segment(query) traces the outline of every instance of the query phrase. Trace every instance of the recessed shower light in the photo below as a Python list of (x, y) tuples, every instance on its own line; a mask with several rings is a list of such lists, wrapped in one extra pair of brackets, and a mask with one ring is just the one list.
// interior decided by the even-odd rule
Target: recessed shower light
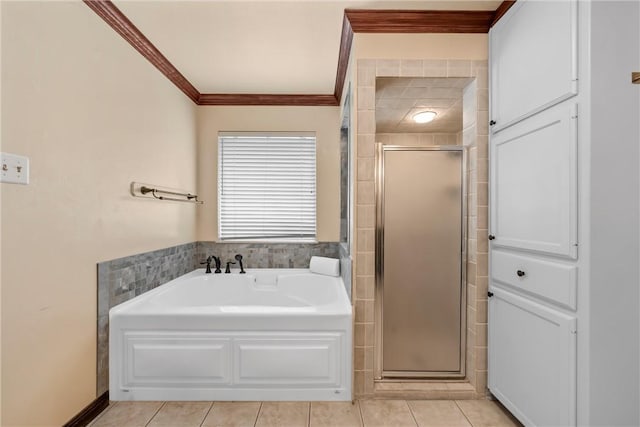
[(437, 113), (432, 111), (424, 111), (422, 112), (417, 113), (411, 117), (416, 123), (427, 123), (432, 121), (436, 117)]

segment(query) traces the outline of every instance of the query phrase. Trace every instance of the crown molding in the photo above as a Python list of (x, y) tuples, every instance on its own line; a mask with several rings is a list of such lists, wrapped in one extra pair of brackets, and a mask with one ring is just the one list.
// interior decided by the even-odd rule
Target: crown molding
[(337, 68), (335, 84), (334, 95), (337, 103), (340, 104), (344, 87), (353, 39), (353, 30), (346, 12), (346, 10), (343, 17), (343, 23), (342, 27)]
[(112, 28), (173, 83), (193, 101), (197, 103), (200, 93), (171, 63), (135, 25), (109, 0), (83, 0), (85, 4), (91, 8), (98, 15)]
[(495, 14), (490, 26), (493, 27), (499, 20), (516, 2), (515, 0), (504, 0), (500, 5), (497, 9), (496, 8)]
[(298, 106), (338, 106), (341, 102), (352, 45), (354, 33), (486, 33), (516, 1), (504, 1), (496, 11), (447, 11), (346, 9), (344, 13), (334, 92), (333, 94), (226, 94), (200, 93), (188, 80), (117, 7), (111, 0), (82, 0), (90, 8), (194, 102), (198, 105), (207, 105)]
[(312, 94), (200, 94), (197, 104), (207, 106), (219, 105), (234, 106), (298, 106), (335, 106), (340, 105), (334, 95)]
[(384, 10), (346, 9), (345, 14), (354, 33), (487, 33), (494, 18), (495, 11), (442, 11), (420, 10)]

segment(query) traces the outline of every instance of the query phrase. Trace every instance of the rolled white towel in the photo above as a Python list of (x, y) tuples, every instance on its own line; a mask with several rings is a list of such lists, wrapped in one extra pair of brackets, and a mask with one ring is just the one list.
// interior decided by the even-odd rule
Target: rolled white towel
[(312, 256), (310, 262), (309, 270), (313, 273), (331, 276), (335, 277), (340, 276), (340, 260), (331, 258), (324, 257)]

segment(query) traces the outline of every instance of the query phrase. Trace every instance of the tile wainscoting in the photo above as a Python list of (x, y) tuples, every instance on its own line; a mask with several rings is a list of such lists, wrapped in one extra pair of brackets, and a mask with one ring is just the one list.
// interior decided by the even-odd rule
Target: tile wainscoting
[(246, 268), (308, 268), (311, 256), (321, 256), (335, 258), (339, 258), (339, 244), (334, 242), (318, 243), (231, 243), (209, 242), (197, 242), (197, 261), (203, 260), (210, 255), (220, 256), (224, 264), (226, 260), (235, 261), (234, 256), (239, 253), (243, 255), (243, 263)]
[(350, 255), (347, 243), (339, 243), (340, 263), (340, 268), (341, 276), (343, 280), (347, 293), (351, 301), (352, 298), (352, 259)]
[(97, 334), (97, 376), (96, 387), (98, 396), (108, 390), (108, 351), (109, 309), (172, 280), (195, 269), (198, 261), (196, 254), (197, 242), (185, 244), (134, 255), (99, 263), (97, 267), (98, 276), (97, 281), (98, 293)]
[(243, 255), (243, 260), (245, 268), (308, 268), (311, 255), (340, 258), (343, 271), (343, 276), (349, 275), (345, 282), (349, 294), (350, 292), (350, 260), (344, 256), (339, 243), (335, 242), (309, 243), (239, 243), (194, 242), (102, 262), (97, 264), (98, 278), (97, 349), (97, 378), (96, 387), (98, 396), (108, 390), (108, 332), (109, 328), (108, 319), (109, 309), (157, 287), (193, 270), (201, 267), (200, 262), (210, 255), (220, 256), (224, 265), (225, 261), (235, 261), (234, 256), (239, 253)]

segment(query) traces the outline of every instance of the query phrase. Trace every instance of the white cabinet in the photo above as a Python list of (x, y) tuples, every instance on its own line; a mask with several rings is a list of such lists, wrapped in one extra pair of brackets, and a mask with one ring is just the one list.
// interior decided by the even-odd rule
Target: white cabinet
[(490, 214), (488, 352), (488, 389), (526, 426), (640, 426), (640, 265), (640, 126), (640, 86), (631, 84), (631, 72), (640, 70), (640, 2), (604, 0), (519, 0), (490, 31), (490, 117), (494, 122), (490, 136)]
[(577, 104), (565, 102), (515, 125), (491, 138), (491, 231), (495, 237), (493, 245), (528, 250), (571, 258), (576, 258), (577, 251)]
[(494, 395), (526, 425), (553, 426), (568, 426), (576, 424), (576, 322), (575, 318), (506, 291), (495, 289), (489, 301), (489, 322), (493, 325), (489, 332), (489, 387)]
[(492, 283), (512, 289), (522, 294), (527, 294), (572, 310), (577, 309), (577, 267), (574, 263), (545, 259), (541, 259), (508, 251), (494, 249), (491, 255), (491, 277)]
[(491, 120), (495, 122), (491, 131), (497, 132), (546, 108), (575, 95), (578, 89), (577, 54), (577, 0), (555, 1), (542, 1), (519, 0), (490, 32), (491, 100)]

